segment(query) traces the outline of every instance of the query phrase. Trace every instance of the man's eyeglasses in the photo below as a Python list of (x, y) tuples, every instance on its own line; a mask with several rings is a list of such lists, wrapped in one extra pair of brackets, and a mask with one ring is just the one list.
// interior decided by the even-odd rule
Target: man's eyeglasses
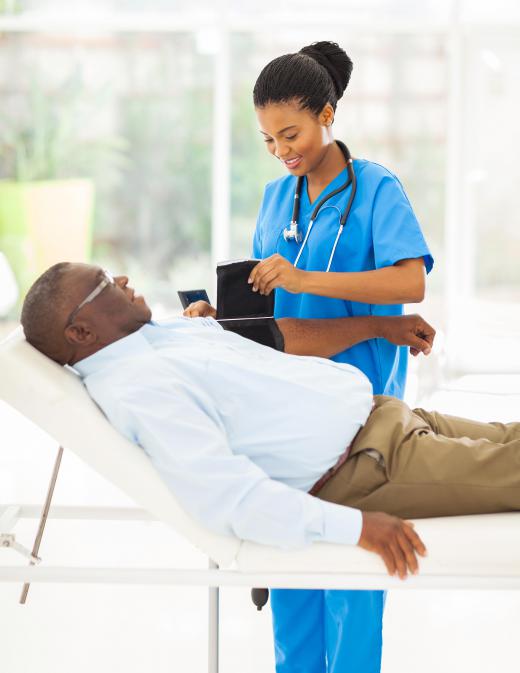
[(93, 301), (107, 286), (112, 285), (116, 285), (115, 281), (111, 274), (105, 270), (103, 272), (103, 278), (93, 291), (74, 309), (67, 320), (66, 327), (71, 325), (81, 308), (83, 308), (87, 304)]

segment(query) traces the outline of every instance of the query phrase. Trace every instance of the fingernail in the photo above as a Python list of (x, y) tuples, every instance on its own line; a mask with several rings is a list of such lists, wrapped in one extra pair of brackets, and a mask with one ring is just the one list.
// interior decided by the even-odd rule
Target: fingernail
[(251, 278), (250, 279), (249, 277), (247, 282), (250, 284), (253, 282)]
[(252, 292), (257, 292), (258, 290), (259, 289), (255, 286), (253, 286), (252, 290), (254, 291)]

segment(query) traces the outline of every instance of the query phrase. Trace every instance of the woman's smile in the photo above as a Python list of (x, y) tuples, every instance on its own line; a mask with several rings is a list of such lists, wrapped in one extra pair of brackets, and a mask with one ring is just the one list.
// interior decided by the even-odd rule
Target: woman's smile
[(297, 156), (290, 159), (280, 159), (289, 170), (293, 170), (299, 166), (303, 158), (301, 155)]

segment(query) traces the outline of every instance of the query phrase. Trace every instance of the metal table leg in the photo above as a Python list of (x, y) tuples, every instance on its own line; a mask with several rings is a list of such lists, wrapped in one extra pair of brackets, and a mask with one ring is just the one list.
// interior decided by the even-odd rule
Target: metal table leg
[[(50, 508), (55, 486), (60, 466), (63, 453), (63, 447), (60, 446), (58, 452), (55, 462), (42, 512), (38, 529), (32, 551), (32, 557), (38, 557), (39, 550)], [(30, 585), (29, 583), (25, 583), (23, 587), (19, 602), (21, 604), (25, 604), (27, 597)], [(31, 560), (30, 565), (34, 565), (34, 561)]]
[[(219, 586), (215, 587), (209, 587), (209, 610), (208, 633), (208, 673), (218, 673), (219, 669)], [(209, 559), (209, 569), (218, 569), (218, 565), (213, 560)]]

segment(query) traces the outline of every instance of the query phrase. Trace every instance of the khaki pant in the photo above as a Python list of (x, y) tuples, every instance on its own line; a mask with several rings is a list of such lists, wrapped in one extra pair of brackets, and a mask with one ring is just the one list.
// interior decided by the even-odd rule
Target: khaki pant
[(374, 409), (365, 425), (354, 440), (348, 460), (318, 493), (318, 497), (336, 503), (355, 507), (367, 511), (382, 511), (405, 518), (420, 518), (520, 510), (520, 423), (482, 423), (418, 409), (412, 410), (397, 398), (376, 395)]

